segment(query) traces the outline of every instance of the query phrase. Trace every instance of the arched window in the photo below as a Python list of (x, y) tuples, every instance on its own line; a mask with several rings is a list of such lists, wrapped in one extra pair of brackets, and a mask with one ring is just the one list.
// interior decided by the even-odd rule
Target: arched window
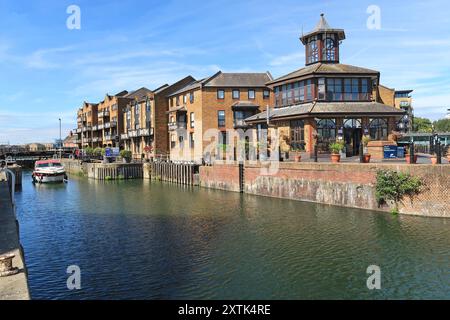
[(323, 56), (323, 60), (328, 61), (336, 61), (336, 42), (334, 38), (334, 35), (329, 35), (325, 40), (324, 45)]
[(369, 127), (370, 137), (374, 140), (386, 140), (388, 136), (388, 128), (387, 119), (376, 118), (375, 119), (371, 119)]
[(302, 120), (293, 120), (295, 121), (290, 121), (290, 147), (294, 150), (304, 150), (305, 143), (304, 134), (304, 121)]
[(319, 60), (319, 50), (318, 46), (317, 37), (313, 36), (315, 37), (312, 37), (308, 40), (307, 49), (308, 54), (307, 61), (308, 64), (318, 62)]
[(346, 119), (344, 122), (344, 128), (361, 128), (361, 120), (359, 119)]
[(321, 142), (328, 142), (336, 139), (336, 123), (334, 119), (323, 119), (317, 122), (317, 131), (318, 137)]

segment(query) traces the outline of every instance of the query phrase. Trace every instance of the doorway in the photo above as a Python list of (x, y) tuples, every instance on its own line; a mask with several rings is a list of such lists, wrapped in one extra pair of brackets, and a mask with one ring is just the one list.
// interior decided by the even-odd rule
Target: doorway
[(361, 120), (359, 119), (346, 119), (344, 122), (344, 139), (346, 147), (346, 157), (358, 156), (359, 154), (360, 147), (362, 135)]

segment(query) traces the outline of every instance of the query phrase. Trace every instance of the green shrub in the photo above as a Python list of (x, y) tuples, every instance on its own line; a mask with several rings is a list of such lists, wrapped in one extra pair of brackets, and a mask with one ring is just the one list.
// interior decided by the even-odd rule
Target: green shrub
[(342, 142), (333, 142), (335, 143), (331, 143), (329, 146), (330, 151), (334, 154), (339, 154), (344, 148), (344, 143)]
[(132, 157), (132, 152), (128, 150), (123, 150), (121, 151), (120, 152), (120, 156), (123, 158), (127, 159), (131, 159)]
[(107, 181), (111, 181), (112, 179), (112, 177), (110, 176), (106, 176), (105, 179)]
[(396, 171), (384, 170), (380, 170), (377, 172), (376, 191), (376, 199), (379, 206), (389, 201), (393, 201), (395, 206), (391, 213), (398, 214), (398, 202), (401, 202), (405, 196), (409, 196), (410, 198), (420, 193), (423, 183), (421, 179), (405, 173), (397, 173)]
[(118, 178), (118, 180), (125, 180), (125, 176), (123, 175), (119, 175)]

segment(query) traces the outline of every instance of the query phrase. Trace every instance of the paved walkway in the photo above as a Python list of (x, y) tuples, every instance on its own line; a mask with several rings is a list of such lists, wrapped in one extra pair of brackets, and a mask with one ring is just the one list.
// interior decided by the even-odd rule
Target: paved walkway
[(0, 255), (8, 253), (14, 253), (13, 266), (19, 268), (20, 272), (15, 275), (7, 277), (0, 277), (0, 300), (26, 300), (30, 299), (26, 275), (24, 267), (24, 262), (22, 258), (21, 253), (17, 224), (9, 193), (9, 188), (6, 181), (0, 181)]

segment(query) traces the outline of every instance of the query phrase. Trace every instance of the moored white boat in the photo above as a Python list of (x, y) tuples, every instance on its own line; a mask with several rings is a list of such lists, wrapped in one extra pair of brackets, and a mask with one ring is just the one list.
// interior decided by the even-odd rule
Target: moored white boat
[(32, 176), (33, 182), (38, 183), (60, 183), (64, 182), (67, 178), (66, 172), (64, 167), (59, 160), (45, 160), (41, 161), (36, 161), (34, 170)]

